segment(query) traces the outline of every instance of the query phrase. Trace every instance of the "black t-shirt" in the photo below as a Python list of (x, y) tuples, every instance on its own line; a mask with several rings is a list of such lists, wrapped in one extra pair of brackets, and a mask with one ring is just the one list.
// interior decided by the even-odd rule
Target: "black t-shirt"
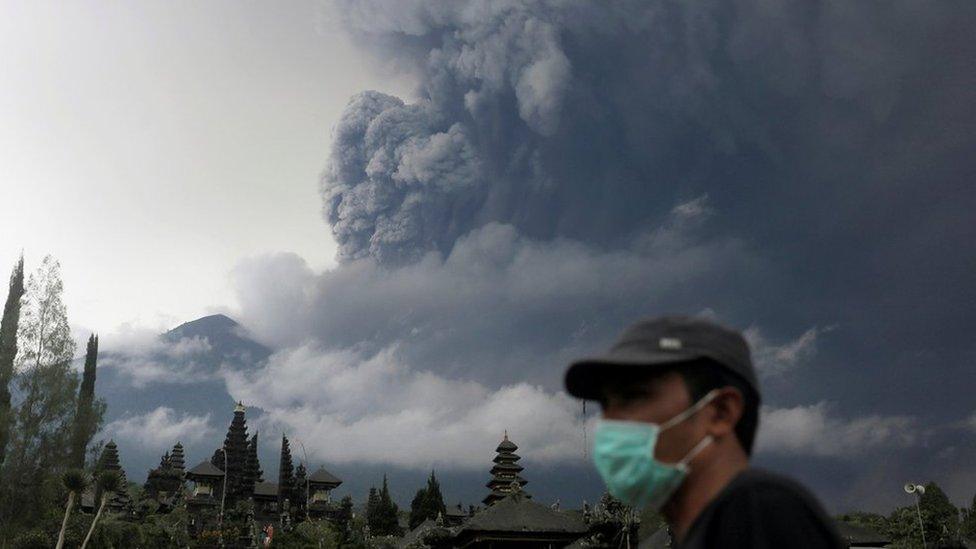
[(703, 511), (695, 520), (682, 543), (674, 545), (678, 549), (719, 548), (725, 549), (746, 548), (759, 549), (763, 548), (830, 549), (848, 547), (841, 540), (831, 520), (817, 501), (805, 488), (790, 479), (757, 469), (747, 469), (735, 477)]

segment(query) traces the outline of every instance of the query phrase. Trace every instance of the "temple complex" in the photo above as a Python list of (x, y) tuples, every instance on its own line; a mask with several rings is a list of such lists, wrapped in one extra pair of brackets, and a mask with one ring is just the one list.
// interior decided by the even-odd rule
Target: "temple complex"
[[(223, 443), (209, 458), (186, 470), (184, 447), (178, 442), (160, 457), (159, 465), (149, 472), (140, 505), (150, 504), (160, 514), (181, 507), (188, 511), (187, 533), (205, 546), (217, 535), (221, 547), (256, 547), (256, 536), (262, 526), (271, 525), (279, 532), (287, 532), (303, 521), (329, 521), (340, 529), (346, 528), (354, 512), (349, 500), (343, 506), (333, 500), (332, 493), (344, 482), (321, 465), (309, 470), (306, 463), (294, 464), (289, 438), (282, 434), (276, 483), (265, 480), (259, 457), (259, 434), (248, 435), (245, 406), (238, 401)], [(509, 438), (507, 430), (495, 450), (483, 507), (443, 506), (413, 529), (400, 536), (371, 536), (368, 526), (360, 526), (365, 543), (395, 544), (410, 549), (468, 548), (473, 549), (627, 547), (635, 539), (639, 522), (633, 511), (607, 495), (592, 509), (584, 503), (582, 510), (560, 509), (559, 502), (549, 505), (534, 501), (525, 489), (526, 485), (517, 445)], [(97, 471), (115, 470), (124, 478), (115, 442), (108, 441), (98, 461)], [(109, 498), (109, 511), (138, 517), (124, 487)], [(89, 510), (98, 496), (90, 493), (86, 500)], [(406, 517), (402, 512), (396, 519), (406, 531)]]

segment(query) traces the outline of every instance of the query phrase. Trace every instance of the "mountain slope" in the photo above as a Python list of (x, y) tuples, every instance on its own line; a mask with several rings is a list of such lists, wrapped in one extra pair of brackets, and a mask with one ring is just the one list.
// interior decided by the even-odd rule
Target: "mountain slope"
[[(147, 342), (100, 353), (96, 392), (107, 404), (103, 432), (98, 436), (105, 439), (114, 438), (130, 478), (136, 480), (144, 478), (146, 471), (158, 464), (159, 457), (180, 439), (186, 449), (188, 464), (207, 458), (221, 443), (234, 406), (234, 400), (227, 390), (220, 372), (224, 370), (248, 371), (258, 366), (270, 356), (271, 350), (250, 338), (239, 324), (225, 315), (212, 315), (182, 324)], [(248, 417), (257, 417), (259, 410), (249, 410)]]

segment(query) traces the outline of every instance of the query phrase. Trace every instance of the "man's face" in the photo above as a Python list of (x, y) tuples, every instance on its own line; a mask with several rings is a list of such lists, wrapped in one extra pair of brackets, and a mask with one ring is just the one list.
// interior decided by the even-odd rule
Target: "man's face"
[[(660, 424), (664, 423), (689, 408), (693, 403), (683, 378), (677, 372), (670, 372), (647, 379), (633, 382), (610, 382), (604, 388), (603, 410), (602, 419), (632, 421)], [(664, 463), (677, 463), (699, 442), (707, 435), (707, 426), (700, 413), (660, 433), (655, 450), (655, 458)]]

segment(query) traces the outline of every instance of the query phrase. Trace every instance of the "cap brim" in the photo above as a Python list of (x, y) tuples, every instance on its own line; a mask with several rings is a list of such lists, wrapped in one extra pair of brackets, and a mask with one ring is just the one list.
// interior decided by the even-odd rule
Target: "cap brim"
[(695, 361), (704, 358), (702, 354), (691, 352), (649, 352), (630, 355), (624, 355), (618, 354), (587, 358), (572, 363), (566, 372), (564, 382), (566, 390), (572, 396), (583, 399), (592, 400), (598, 400), (603, 397), (602, 386), (604, 381), (609, 377), (623, 373), (631, 373), (641, 371), (651, 371), (681, 363)]

